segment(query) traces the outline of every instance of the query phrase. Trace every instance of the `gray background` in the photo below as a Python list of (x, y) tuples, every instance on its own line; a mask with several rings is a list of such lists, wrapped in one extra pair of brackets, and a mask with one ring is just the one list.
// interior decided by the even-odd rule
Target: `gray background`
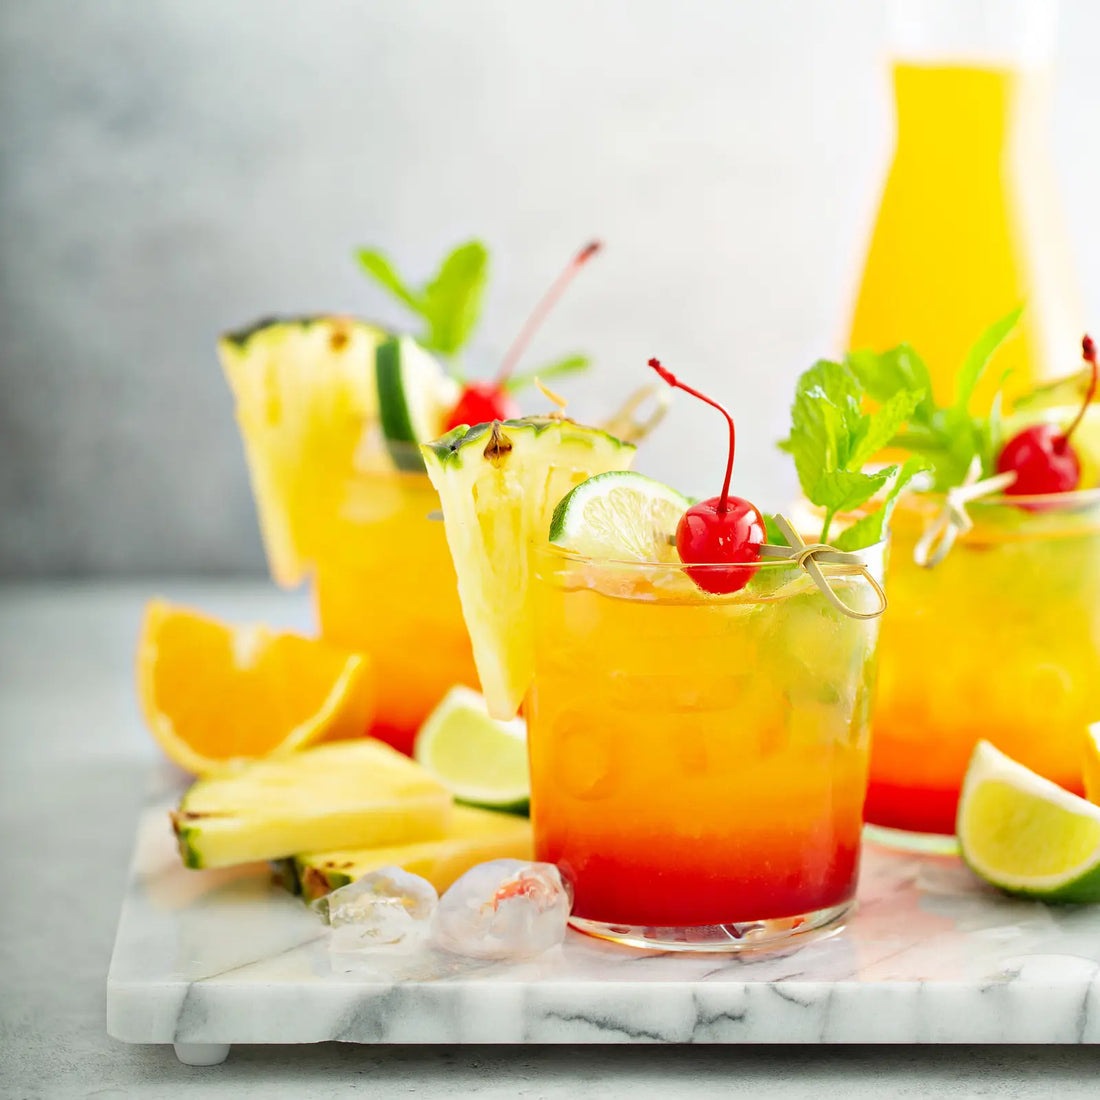
[[(649, 0), (282, 2), (274, 0), (87, 0), (6, 0), (0, 17), (0, 576), (262, 571), (262, 556), (231, 406), (213, 351), (217, 332), (271, 311), (348, 310), (394, 322), (403, 319), (353, 268), (351, 248), (367, 242), (388, 248), (412, 274), (425, 275), (447, 246), (476, 233), (493, 248), (494, 278), (472, 360), (488, 371), (560, 264), (592, 234), (608, 242), (534, 347), (532, 357), (580, 348), (595, 354), (600, 368), (573, 391), (576, 416), (601, 416), (642, 376), (645, 358), (656, 353), (742, 411), (738, 487), (764, 506), (785, 501), (794, 481), (771, 445), (783, 433), (793, 377), (817, 355), (836, 350), (890, 140), (883, 5), (866, 0)], [(1054, 131), (1057, 166), (1090, 316), (1100, 314), (1100, 153), (1097, 146), (1099, 4), (1064, 2)], [(725, 440), (713, 413), (684, 404), (648, 447), (642, 468), (689, 491), (716, 489)]]

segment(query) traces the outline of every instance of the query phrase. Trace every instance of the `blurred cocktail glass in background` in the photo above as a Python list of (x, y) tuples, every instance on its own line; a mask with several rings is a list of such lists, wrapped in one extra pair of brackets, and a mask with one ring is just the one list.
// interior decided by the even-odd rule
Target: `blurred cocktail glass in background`
[[(999, 498), (977, 501), (968, 506), (974, 528), (958, 537), (950, 551), (934, 568), (924, 568), (914, 561), (914, 547), (945, 502), (938, 494), (909, 494), (895, 510), (887, 589), (891, 605), (883, 620), (879, 650), (879, 684), (873, 724), (871, 775), (866, 812), (868, 823), (915, 834), (939, 834), (951, 845), (960, 788), (972, 751), (980, 738), (1072, 792), (1082, 793), (1082, 765), (1088, 724), (1100, 718), (1100, 488), (1034, 498)], [(918, 838), (894, 837), (895, 842), (920, 844)]]
[[(679, 564), (591, 560), (545, 546), (532, 552), (536, 667), (527, 705), (536, 857), (559, 864), (575, 890), (573, 925), (591, 934), (629, 944), (673, 950), (736, 950), (785, 939), (827, 925), (843, 914), (856, 892), (879, 620), (853, 618), (838, 611), (794, 562), (759, 565), (762, 587), (724, 597), (700, 590)], [(866, 611), (877, 598), (865, 581), (831, 578), (848, 603)], [(882, 545), (863, 552), (873, 574), (882, 571)]]
[(337, 316), (274, 321), (222, 338), (219, 351), (233, 393), (272, 578), (285, 588), (311, 582), (321, 635), (334, 643), (370, 655), (376, 682), (376, 707), (371, 733), (408, 752), (420, 723), (452, 684), (477, 685), (470, 645), (458, 601), (454, 571), (441, 524), (429, 518), (440, 506), (415, 447), (384, 439), (380, 426), (374, 367), (375, 348), (387, 334), (364, 322)]

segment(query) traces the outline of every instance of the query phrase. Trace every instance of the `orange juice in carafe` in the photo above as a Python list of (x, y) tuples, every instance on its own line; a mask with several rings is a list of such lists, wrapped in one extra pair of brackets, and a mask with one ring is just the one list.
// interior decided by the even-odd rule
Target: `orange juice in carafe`
[[(985, 0), (955, 0), (950, 9), (935, 0), (909, 0), (896, 5), (909, 17), (908, 31), (920, 35), (922, 10), (928, 13), (927, 37), (910, 57), (903, 54), (892, 64), (898, 138), (857, 296), (848, 347), (882, 349), (907, 340), (928, 361), (938, 402), (950, 402), (956, 375), (972, 342), (989, 324), (1023, 302), (1026, 307), (1018, 333), (1001, 348), (974, 399), (974, 408), (985, 410), (1006, 369), (1012, 371), (1004, 388), (1009, 399), (1043, 377), (1068, 373), (1083, 322), (1054, 184), (1047, 128), (1051, 67), (1035, 56), (1036, 18), (1048, 19), (1055, 0), (1025, 0), (1000, 6)], [(1030, 55), (1004, 46), (962, 57), (950, 43), (951, 21), (971, 17), (964, 29), (970, 43), (981, 38), (984, 19), (1008, 18), (1027, 14)]]

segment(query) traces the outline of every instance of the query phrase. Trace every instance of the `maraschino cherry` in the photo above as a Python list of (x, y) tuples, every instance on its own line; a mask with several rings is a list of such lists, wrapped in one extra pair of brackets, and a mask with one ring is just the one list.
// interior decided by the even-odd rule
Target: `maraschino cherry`
[(458, 401), (447, 417), (444, 430), (448, 431), (461, 425), (473, 425), (518, 417), (521, 411), (506, 387), (515, 366), (530, 340), (550, 310), (579, 270), (601, 247), (600, 241), (593, 241), (580, 250), (561, 273), (535, 308), (506, 355), (495, 378), (490, 381), (471, 381), (464, 386)]
[(688, 393), (720, 411), (729, 425), (729, 448), (722, 494), (691, 506), (680, 519), (675, 536), (680, 559), (689, 567), (685, 570), (699, 588), (715, 594), (727, 594), (741, 590), (756, 572), (761, 547), (766, 540), (764, 520), (759, 510), (750, 501), (729, 494), (735, 448), (735, 428), (733, 419), (724, 407), (693, 388), (681, 382), (656, 359), (651, 358), (649, 364), (667, 384)]
[(1027, 496), (1069, 492), (1079, 487), (1081, 473), (1080, 460), (1069, 440), (1083, 418), (1097, 388), (1098, 376), (1096, 349), (1093, 341), (1087, 334), (1082, 341), (1082, 355), (1091, 368), (1091, 379), (1082, 407), (1067, 429), (1062, 432), (1056, 424), (1046, 423), (1033, 425), (1021, 431), (1006, 443), (998, 458), (997, 467), (1000, 473), (1015, 472), (1016, 480), (1004, 490), (1007, 495)]

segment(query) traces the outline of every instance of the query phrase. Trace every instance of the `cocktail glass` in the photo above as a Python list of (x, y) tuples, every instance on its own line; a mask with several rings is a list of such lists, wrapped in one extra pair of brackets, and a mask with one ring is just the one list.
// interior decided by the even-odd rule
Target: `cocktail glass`
[[(851, 618), (839, 612), (793, 562), (764, 562), (751, 586), (731, 596), (715, 596), (697, 589), (680, 564), (630, 563), (576, 557), (550, 546), (532, 551), (536, 643), (534, 680), (527, 701), (533, 818), (537, 858), (558, 864), (576, 892), (572, 923), (582, 931), (629, 945), (667, 949), (733, 951), (789, 939), (835, 923), (850, 906), (855, 892), (867, 771), (878, 621)], [(838, 576), (827, 564), (821, 568), (848, 603), (864, 610), (877, 599), (865, 581)], [(881, 576), (883, 547), (862, 552), (872, 572)]]
[(478, 683), (469, 639), (459, 603), (454, 569), (439, 514), (439, 499), (426, 474), (416, 469), (421, 459), (413, 446), (380, 445), (357, 456), (357, 469), (345, 479), (321, 523), (312, 561), (314, 599), (322, 635), (338, 645), (371, 655), (376, 681), (376, 711), (371, 733), (405, 752), (411, 752), (416, 730), (448, 690), (457, 683), (473, 687)]
[(952, 848), (959, 791), (972, 750), (984, 738), (1010, 756), (1071, 791), (1081, 793), (1081, 769), (1087, 725), (1100, 718), (1100, 489), (1045, 496), (982, 499), (967, 506), (974, 529), (958, 537), (947, 556), (931, 569), (914, 563), (914, 547), (945, 504), (942, 495), (910, 494), (895, 510), (887, 589), (891, 607), (882, 624), (878, 699), (875, 712), (867, 822), (884, 829), (877, 838), (913, 847)]
[(322, 636), (336, 644), (369, 655), (374, 673), (377, 708), (369, 731), (408, 752), (421, 722), (453, 684), (477, 684), (472, 655), (457, 595), (455, 575), (441, 524), (428, 518), (440, 508), (416, 447), (384, 438), (373, 362), (384, 331), (348, 317), (321, 316), (283, 321), (265, 321), (219, 340), (219, 354), (232, 391), (270, 571), (275, 582), (290, 589), (307, 582), (312, 588)]

